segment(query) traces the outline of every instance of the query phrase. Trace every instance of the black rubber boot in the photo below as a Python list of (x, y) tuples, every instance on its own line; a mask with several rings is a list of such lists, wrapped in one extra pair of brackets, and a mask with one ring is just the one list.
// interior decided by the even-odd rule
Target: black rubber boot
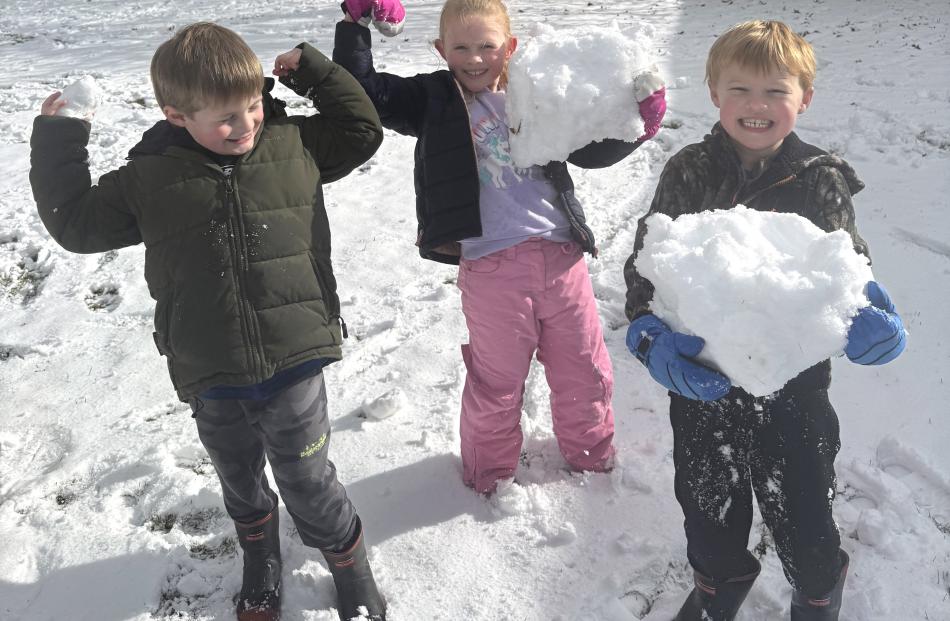
[(260, 520), (250, 523), (235, 522), (239, 542), (242, 549), (244, 562), (242, 586), (236, 609), (238, 621), (277, 621), (280, 616), (280, 592), (281, 564), (279, 540), (279, 523), (278, 510), (276, 506), (272, 512)]
[(348, 621), (353, 618), (368, 619), (375, 621), (386, 621), (386, 602), (379, 592), (368, 561), (364, 544), (361, 522), (357, 516), (355, 541), (350, 548), (342, 552), (323, 552), (336, 587), (338, 598), (337, 610), (341, 621)]
[(694, 588), (687, 598), (674, 620), (675, 621), (732, 621), (750, 590), (761, 569), (760, 564), (754, 558), (755, 570), (748, 574), (719, 582), (705, 576), (698, 572), (694, 572)]
[(818, 598), (809, 598), (799, 591), (795, 590), (792, 595), (791, 608), (791, 621), (838, 621), (842, 600), (842, 596), (850, 559), (842, 549), (839, 553), (842, 565), (838, 580), (830, 592)]

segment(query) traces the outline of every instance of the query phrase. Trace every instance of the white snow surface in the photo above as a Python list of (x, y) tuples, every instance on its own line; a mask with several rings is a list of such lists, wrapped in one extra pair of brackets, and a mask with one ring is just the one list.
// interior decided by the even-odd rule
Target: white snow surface
[[(699, 141), (718, 118), (702, 79), (706, 53), (716, 34), (750, 16), (783, 19), (814, 44), (819, 62), (814, 101), (796, 125), (800, 138), (843, 156), (868, 185), (855, 199), (858, 228), (871, 247), (875, 278), (887, 287), (912, 335), (906, 352), (889, 366), (862, 367), (834, 357), (831, 396), (842, 424), (835, 513), (852, 565), (844, 593), (843, 621), (950, 620), (950, 381), (950, 242), (950, 174), (950, 35), (945, 1), (823, 0), (812, 2), (615, 2), (509, 0), (515, 33), (525, 37), (541, 21), (566, 32), (616, 21), (655, 27), (653, 55), (668, 84), (669, 110), (659, 135), (613, 168), (571, 172), (602, 252), (588, 264), (614, 366), (617, 467), (609, 474), (569, 473), (552, 436), (547, 386), (537, 364), (527, 380), (523, 420), (525, 455), (515, 482), (490, 500), (468, 491), (459, 480), (458, 413), (464, 371), (458, 346), (467, 340), (453, 268), (418, 258), (412, 174), (414, 140), (387, 131), (383, 145), (365, 167), (324, 188), (333, 237), (334, 268), (350, 333), (342, 361), (325, 369), (333, 430), (329, 452), (365, 525), (368, 550), (392, 620), (663, 621), (672, 617), (691, 585), (680, 511), (674, 496), (667, 394), (626, 350), (622, 268), (665, 161), (684, 145)], [(85, 75), (92, 75), (103, 90), (89, 145), (92, 179), (120, 165), (143, 132), (161, 117), (148, 82), (151, 52), (177, 27), (212, 18), (244, 35), (269, 69), (275, 56), (306, 40), (329, 53), (339, 2), (86, 0), (16, 0), (0, 13), (0, 479), (0, 620), (231, 620), (242, 568), (215, 474), (200, 445), (187, 406), (177, 401), (151, 337), (153, 305), (142, 278), (142, 246), (87, 257), (67, 253), (50, 240), (36, 214), (28, 179), (31, 124), (46, 96)], [(335, 621), (333, 582), (318, 553), (302, 545), (282, 505), (284, 620)], [(406, 76), (445, 68), (430, 42), (436, 37), (440, 0), (412, 0), (402, 36), (373, 38), (377, 67)], [(787, 619), (791, 591), (758, 514), (749, 541), (762, 555), (763, 569), (737, 621)], [(379, 421), (362, 417), (363, 405), (399, 388), (406, 405)], [(278, 86), (292, 113), (309, 113), (309, 104)]]
[(634, 77), (653, 65), (651, 53), (653, 28), (645, 23), (622, 30), (616, 22), (607, 27), (591, 26), (563, 29), (544, 24), (535, 25), (536, 34), (520, 42), (510, 62), (506, 106), (511, 132), (509, 137), (512, 160), (520, 167), (545, 164), (555, 160), (565, 160), (571, 152), (595, 141), (612, 138), (633, 142), (643, 134), (644, 128), (634, 96)]
[(648, 278), (656, 288), (650, 309), (674, 330), (703, 337), (707, 343), (696, 358), (723, 372), (734, 383), (756, 396), (770, 395), (805, 369), (821, 361), (843, 353), (851, 321), (858, 309), (869, 304), (863, 289), (873, 277), (866, 257), (855, 252), (850, 235), (844, 231), (824, 232), (807, 219), (794, 214), (755, 211), (740, 204), (733, 209), (681, 215), (674, 220), (661, 213), (646, 218), (647, 233), (636, 263), (639, 273)]

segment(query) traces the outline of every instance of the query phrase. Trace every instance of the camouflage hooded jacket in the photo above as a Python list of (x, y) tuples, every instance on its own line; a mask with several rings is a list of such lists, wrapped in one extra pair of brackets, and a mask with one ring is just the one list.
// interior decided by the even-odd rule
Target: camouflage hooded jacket
[(637, 273), (634, 263), (643, 245), (647, 230), (645, 219), (656, 212), (675, 218), (683, 214), (730, 208), (742, 204), (752, 209), (796, 214), (806, 218), (826, 232), (842, 229), (851, 235), (856, 251), (869, 256), (868, 246), (856, 229), (852, 195), (864, 187), (854, 171), (844, 160), (803, 142), (793, 132), (785, 139), (779, 151), (755, 179), (748, 179), (741, 165), (738, 154), (718, 122), (702, 142), (686, 146), (672, 157), (664, 168), (649, 211), (639, 221), (633, 252), (625, 263), (624, 274), (627, 287), (626, 314), (630, 320), (648, 311), (655, 287), (650, 281)]

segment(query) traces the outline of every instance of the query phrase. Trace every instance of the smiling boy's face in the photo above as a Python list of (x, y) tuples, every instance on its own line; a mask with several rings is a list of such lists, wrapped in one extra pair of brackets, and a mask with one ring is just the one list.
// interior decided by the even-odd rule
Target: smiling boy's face
[(185, 128), (198, 144), (219, 155), (239, 156), (248, 152), (253, 148), (255, 137), (263, 122), (264, 113), (261, 94), (246, 98), (237, 98), (227, 103), (208, 105), (191, 114), (186, 114), (171, 106), (165, 106), (163, 110), (168, 121), (174, 125)]
[(710, 84), (710, 95), (713, 102), (720, 111), (720, 123), (737, 148), (743, 166), (749, 169), (755, 168), (760, 162), (777, 152), (786, 136), (793, 130), (798, 116), (809, 106), (815, 89), (803, 90), (798, 77), (778, 68), (772, 68), (766, 73), (732, 63), (721, 71), (715, 84)]

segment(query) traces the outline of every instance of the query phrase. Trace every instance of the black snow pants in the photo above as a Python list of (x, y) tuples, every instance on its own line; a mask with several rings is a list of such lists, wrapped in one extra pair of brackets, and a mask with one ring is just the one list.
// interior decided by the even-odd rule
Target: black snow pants
[(267, 400), (222, 399), (218, 400), (194, 398), (190, 401), (200, 440), (208, 452), (220, 481), (226, 510), (233, 520), (244, 523), (257, 521), (269, 514), (277, 505), (277, 496), (269, 487), (264, 468), (266, 455), (279, 492), (304, 544), (323, 550), (333, 550), (353, 537), (357, 522), (355, 510), (337, 478), (335, 466), (328, 458), (330, 430), (324, 381), (321, 373), (294, 384)]
[(779, 559), (791, 586), (814, 598), (831, 591), (840, 574), (839, 534), (831, 513), (836, 484), (834, 461), (840, 447), (838, 419), (827, 394), (827, 387), (795, 379), (778, 392), (758, 399), (737, 388), (716, 402), (699, 402), (671, 394), (670, 416), (674, 437), (675, 492), (685, 516), (688, 558), (694, 570), (718, 581), (748, 574), (756, 567), (747, 548), (753, 516), (753, 492), (764, 520), (772, 534)]

